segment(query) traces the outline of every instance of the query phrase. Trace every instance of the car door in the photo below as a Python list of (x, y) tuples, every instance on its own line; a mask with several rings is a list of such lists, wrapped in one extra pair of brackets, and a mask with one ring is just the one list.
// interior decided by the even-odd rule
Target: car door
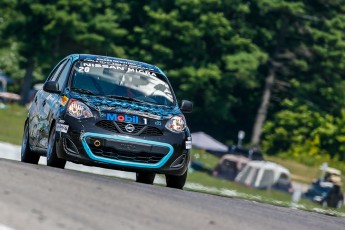
[[(52, 94), (41, 89), (37, 94), (34, 102), (36, 106), (36, 110), (35, 111), (37, 114), (34, 119), (30, 125), (32, 129), (32, 138), (34, 139), (33, 143), (34, 143), (36, 147), (43, 148), (47, 148), (48, 143), (49, 131), (49, 127), (48, 118), (50, 111), (50, 107), (46, 101), (50, 101), (50, 99)], [(54, 70), (48, 78), (47, 81), (56, 81), (58, 78), (63, 68), (66, 64), (67, 60), (64, 60), (58, 64), (54, 69)]]
[[(43, 97), (44, 97), (46, 102), (45, 103), (43, 109), (44, 112), (41, 120), (42, 130), (42, 137), (44, 137), (44, 139), (42, 139), (42, 144), (44, 144), (43, 148), (47, 148), (48, 140), (50, 132), (51, 125), (54, 118), (58, 113), (60, 104), (59, 103), (61, 97), (61, 93), (54, 93), (44, 92)], [(70, 70), (72, 63), (70, 59), (66, 59), (66, 61), (61, 64), (62, 68), (61, 68), (56, 72), (57, 74), (50, 80), (58, 82), (59, 90), (63, 90), (64, 88), (70, 72)]]

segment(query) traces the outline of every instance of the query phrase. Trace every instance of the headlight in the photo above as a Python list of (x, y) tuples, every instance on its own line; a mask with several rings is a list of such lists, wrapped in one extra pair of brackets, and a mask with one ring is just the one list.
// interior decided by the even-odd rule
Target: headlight
[(174, 116), (166, 123), (165, 127), (169, 130), (175, 132), (181, 132), (185, 130), (186, 126), (186, 122), (184, 116)]
[(70, 115), (74, 117), (79, 119), (82, 118), (88, 118), (93, 117), (93, 115), (90, 109), (83, 103), (79, 101), (71, 99), (67, 110), (69, 114)]

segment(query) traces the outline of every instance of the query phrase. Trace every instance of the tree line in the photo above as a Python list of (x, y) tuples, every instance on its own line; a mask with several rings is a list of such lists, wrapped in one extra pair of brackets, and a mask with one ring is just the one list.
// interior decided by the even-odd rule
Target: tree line
[(127, 58), (155, 64), (165, 72), (170, 79), (179, 99), (188, 99), (194, 102), (195, 110), (187, 118), (192, 131), (204, 131), (229, 144), (236, 143), (237, 133), (240, 129), (246, 131), (246, 142), (248, 146), (260, 146), (267, 154), (282, 154), (309, 164), (325, 160), (336, 162), (345, 161), (345, 99), (345, 0), (159, 0), (155, 1), (113, 0), (94, 1), (88, 0), (2, 0), (0, 4), (0, 69), (17, 80), (12, 89), (20, 93), (25, 100), (32, 83), (43, 81), (53, 66), (63, 57), (72, 53), (89, 53)]

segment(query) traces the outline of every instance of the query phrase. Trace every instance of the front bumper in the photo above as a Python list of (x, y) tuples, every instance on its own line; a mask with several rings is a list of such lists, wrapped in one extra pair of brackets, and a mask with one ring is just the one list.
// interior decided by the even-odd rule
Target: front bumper
[(94, 121), (81, 120), (75, 123), (75, 119), (66, 117), (64, 124), (69, 126), (68, 132), (57, 132), (57, 152), (59, 157), (75, 163), (79, 163), (87, 165), (120, 170), (138, 172), (144, 171), (174, 175), (182, 175), (187, 170), (190, 157), (189, 150), (186, 149), (185, 142), (191, 134), (186, 132), (177, 134), (168, 131), (164, 132), (162, 136), (143, 137), (110, 132), (94, 125)]

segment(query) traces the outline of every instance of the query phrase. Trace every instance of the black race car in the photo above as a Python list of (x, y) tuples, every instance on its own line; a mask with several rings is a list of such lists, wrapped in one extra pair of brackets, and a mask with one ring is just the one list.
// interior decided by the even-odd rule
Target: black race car
[(34, 99), (25, 124), (22, 143), (21, 162), (37, 164), (41, 156), (47, 156), (47, 166), (64, 168), (66, 161), (87, 165), (136, 172), (136, 181), (143, 183), (152, 184), (156, 173), (166, 174), (167, 187), (183, 188), (187, 175), (188, 163), (190, 159), (191, 137), (185, 118), (182, 112), (187, 113), (191, 112), (193, 106), (191, 102), (184, 100), (179, 108), (172, 88), (166, 76), (158, 67), (140, 62), (110, 57), (82, 54), (73, 54), (63, 59), (53, 70), (47, 79), (42, 90), (38, 91)]

